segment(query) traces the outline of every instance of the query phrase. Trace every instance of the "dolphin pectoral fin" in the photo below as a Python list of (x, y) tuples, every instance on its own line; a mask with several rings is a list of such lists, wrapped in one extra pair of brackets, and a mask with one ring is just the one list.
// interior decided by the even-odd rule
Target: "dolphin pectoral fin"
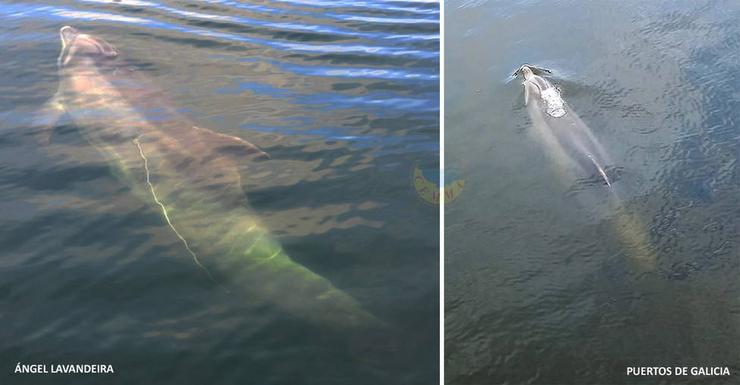
[(270, 159), (270, 155), (265, 152), (255, 145), (239, 137), (220, 133), (207, 129), (196, 126), (192, 126), (201, 136), (202, 140), (212, 144), (216, 147), (225, 147), (236, 148), (246, 156), (255, 159)]
[(54, 96), (39, 109), (32, 114), (30, 122), (30, 127), (35, 130), (32, 134), (38, 137), (39, 141), (43, 144), (50, 144), (53, 129), (59, 122), (65, 116), (66, 112), (58, 97)]
[(524, 84), (524, 92), (525, 106), (528, 105), (529, 93), (529, 92), (528, 88), (526, 84)]

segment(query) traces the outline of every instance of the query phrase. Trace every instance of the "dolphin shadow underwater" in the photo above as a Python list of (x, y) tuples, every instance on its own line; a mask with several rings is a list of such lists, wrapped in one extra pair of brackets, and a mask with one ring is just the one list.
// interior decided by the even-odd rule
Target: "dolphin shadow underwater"
[(241, 181), (241, 168), (250, 162), (263, 161), (269, 158), (267, 154), (244, 139), (198, 127), (172, 107), (161, 92), (151, 86), (150, 80), (131, 68), (121, 57), (117, 48), (100, 38), (65, 25), (59, 32), (62, 47), (58, 58), (59, 90), (37, 116), (48, 133), (64, 118), (72, 123), (86, 140), (96, 148), (114, 173), (135, 195), (161, 214), (162, 223), (181, 244), (183, 253), (214, 282), (256, 304), (271, 306), (317, 327), (348, 331), (369, 330), (386, 330), (388, 326), (366, 310), (352, 297), (336, 287), (328, 280), (290, 258), (247, 204)]
[(515, 71), (512, 76), (523, 78), (524, 100), (531, 123), (529, 134), (541, 147), (568, 189), (568, 195), (574, 196), (584, 191), (604, 187), (613, 213), (612, 218), (618, 239), (637, 268), (643, 272), (653, 272), (656, 266), (656, 257), (645, 226), (635, 214), (628, 212), (619, 192), (619, 182), (625, 170), (621, 167), (614, 165), (608, 153), (591, 130), (561, 96), (560, 90), (544, 77), (551, 75), (551, 71), (526, 64)]

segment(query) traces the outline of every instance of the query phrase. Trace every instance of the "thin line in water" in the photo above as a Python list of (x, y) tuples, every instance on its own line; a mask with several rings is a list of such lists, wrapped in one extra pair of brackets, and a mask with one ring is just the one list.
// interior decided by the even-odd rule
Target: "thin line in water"
[(197, 256), (189, 246), (186, 240), (173, 225), (170, 219), (166, 208), (158, 198), (155, 192), (154, 187), (150, 180), (150, 172), (148, 166), (148, 160), (144, 154), (138, 138), (132, 140), (137, 147), (140, 155), (144, 162), (144, 166), (146, 177), (146, 182), (156, 203), (159, 205), (162, 210), (165, 219), (170, 228), (172, 229), (175, 234), (183, 243), (187, 251), (191, 254), (196, 265), (206, 272), (211, 281), (216, 282), (210, 272), (199, 260)]
[(587, 154), (588, 157), (592, 162), (597, 169), (600, 174), (610, 189), (612, 188), (612, 185), (605, 171), (596, 161), (591, 154)]

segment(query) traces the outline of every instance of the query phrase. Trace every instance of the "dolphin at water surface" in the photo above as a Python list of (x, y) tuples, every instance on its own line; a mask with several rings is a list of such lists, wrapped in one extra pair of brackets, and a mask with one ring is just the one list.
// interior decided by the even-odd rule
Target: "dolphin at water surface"
[(242, 187), (240, 168), (249, 162), (267, 158), (264, 152), (243, 139), (198, 127), (171, 107), (163, 94), (152, 87), (151, 82), (128, 66), (114, 46), (103, 39), (65, 25), (59, 32), (62, 46), (58, 61), (60, 80), (58, 91), (46, 108), (47, 112), (69, 116), (85, 138), (98, 149), (119, 179), (128, 185), (135, 194), (162, 214), (163, 223), (180, 242), (184, 251), (204, 273), (222, 283), (233, 293), (261, 303), (272, 304), (289, 313), (318, 325), (350, 329), (382, 326), (382, 322), (363, 309), (355, 299), (333, 286), (331, 282), (291, 259), (247, 205)]
[(544, 77), (537, 74), (547, 71), (523, 64), (513, 75), (522, 75), (525, 95), (525, 103), (538, 139), (547, 150), (551, 158), (561, 170), (578, 179), (588, 178), (596, 176), (601, 179), (603, 183), (611, 187), (612, 182), (611, 177), (607, 173), (607, 166), (611, 166), (611, 161), (603, 147), (597, 140), (589, 128), (568, 105), (562, 98), (560, 91)]
[(524, 64), (512, 76), (522, 76), (523, 82), (525, 104), (532, 123), (530, 134), (541, 146), (568, 184), (579, 181), (595, 180), (608, 187), (608, 193), (619, 210), (613, 217), (619, 238), (641, 270), (650, 271), (654, 269), (656, 261), (646, 229), (637, 216), (627, 213), (614, 185), (619, 168), (614, 167), (608, 153), (590, 129), (570, 107), (562, 97), (560, 90), (543, 77), (551, 71)]

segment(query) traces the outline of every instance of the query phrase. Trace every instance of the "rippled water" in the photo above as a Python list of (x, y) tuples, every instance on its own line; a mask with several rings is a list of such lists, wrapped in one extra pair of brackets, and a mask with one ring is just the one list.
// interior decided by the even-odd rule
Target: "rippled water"
[[(332, 1), (308, 0), (251, 1), (86, 1), (69, 2), (0, 2), (0, 122), (0, 383), (104, 383), (108, 378), (89, 376), (11, 376), (16, 363), (110, 363), (120, 384), (422, 384), (437, 383), (438, 371), (438, 210), (418, 197), (410, 180), (415, 167), (434, 171), (438, 166), (439, 4), (433, 1)], [(134, 197), (74, 126), (63, 122), (55, 126), (49, 144), (38, 142), (31, 117), (58, 88), (56, 60), (60, 50), (59, 27), (70, 25), (111, 42), (132, 65), (166, 93), (178, 110), (202, 127), (247, 139), (272, 156), (242, 180), (250, 206), (294, 260), (323, 276), (387, 325), (371, 334), (320, 327), (208, 279), (166, 225), (155, 207)], [(218, 265), (218, 256), (201, 256), (205, 266)]]
[[(738, 210), (740, 203), (738, 104), (740, 37), (738, 2), (726, 1), (639, 2), (533, 1), (475, 1), (446, 2), (445, 125), (446, 166), (461, 170), (466, 184), (461, 196), (446, 208), (446, 298), (445, 371), (449, 384), (637, 384), (646, 383), (736, 384), (740, 361), (740, 312)], [(565, 99), (589, 126), (625, 174), (615, 184), (626, 191), (621, 208), (606, 205), (597, 198), (607, 191), (599, 185), (583, 186), (560, 178), (532, 137), (520, 80), (509, 77), (524, 62), (549, 68)], [(626, 377), (626, 366), (729, 366), (733, 377)], [(641, 223), (655, 259), (652, 269), (638, 264), (619, 238), (625, 223), (617, 219), (626, 212)], [(579, 199), (584, 193), (597, 197), (584, 204)]]

